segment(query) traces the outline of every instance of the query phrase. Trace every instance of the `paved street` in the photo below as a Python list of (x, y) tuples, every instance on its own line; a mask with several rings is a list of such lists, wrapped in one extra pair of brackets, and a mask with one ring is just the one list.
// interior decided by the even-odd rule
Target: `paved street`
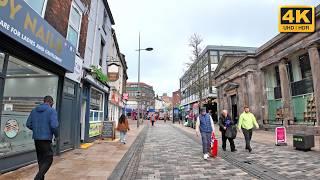
[(129, 171), (133, 174), (127, 174), (121, 178), (125, 179), (216, 179), (320, 179), (320, 154), (317, 152), (303, 152), (294, 150), (289, 147), (279, 147), (272, 144), (265, 144), (254, 142), (252, 144), (254, 152), (250, 154), (244, 150), (242, 135), (236, 140), (238, 152), (235, 153), (219, 151), (219, 157), (205, 162), (202, 158), (200, 139), (195, 137), (193, 129), (187, 128), (177, 125), (165, 124), (161, 122), (156, 124), (156, 127), (147, 127), (145, 136), (146, 136), (144, 145), (140, 155), (140, 159), (138, 167), (130, 167), (126, 169), (135, 168)]

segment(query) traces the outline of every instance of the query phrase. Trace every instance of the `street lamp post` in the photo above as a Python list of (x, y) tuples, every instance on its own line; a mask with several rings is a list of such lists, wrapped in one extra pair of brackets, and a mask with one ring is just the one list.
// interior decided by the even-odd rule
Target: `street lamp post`
[(139, 49), (137, 50), (138, 52), (138, 112), (137, 127), (139, 127), (140, 115), (140, 102), (142, 94), (141, 92), (140, 81), (140, 52), (143, 50), (147, 51), (151, 51), (154, 49), (150, 47), (149, 48), (141, 49), (140, 44), (140, 31), (139, 33)]

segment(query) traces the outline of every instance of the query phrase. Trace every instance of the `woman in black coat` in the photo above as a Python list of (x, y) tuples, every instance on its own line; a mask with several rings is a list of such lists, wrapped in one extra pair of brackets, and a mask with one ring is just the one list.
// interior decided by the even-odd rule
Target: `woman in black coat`
[(222, 148), (225, 152), (226, 150), (226, 141), (228, 140), (230, 144), (231, 150), (231, 152), (233, 152), (237, 151), (235, 147), (234, 140), (234, 138), (229, 138), (226, 136), (226, 132), (228, 128), (228, 131), (233, 131), (232, 125), (233, 127), (235, 124), (235, 123), (232, 119), (228, 114), (227, 110), (223, 110), (221, 116), (219, 118), (219, 125), (222, 136)]

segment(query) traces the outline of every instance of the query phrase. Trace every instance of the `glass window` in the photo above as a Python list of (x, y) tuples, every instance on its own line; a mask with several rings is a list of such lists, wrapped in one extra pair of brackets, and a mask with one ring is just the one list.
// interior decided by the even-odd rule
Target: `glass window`
[(103, 60), (103, 55), (105, 44), (102, 40), (101, 42), (100, 53), (99, 65), (102, 66)]
[(43, 17), (45, 12), (44, 13), (46, 5), (47, 1), (48, 0), (36, 0), (38, 1), (32, 0), (25, 0), (26, 3), (35, 11), (41, 16)]
[(0, 52), (0, 75), (2, 72), (4, 63), (5, 55), (4, 53)]
[(63, 89), (64, 93), (71, 95), (75, 95), (75, 84), (67, 80), (64, 82), (64, 88)]
[(210, 56), (211, 65), (212, 64), (218, 64), (218, 56)]
[(311, 69), (310, 62), (308, 54), (304, 54), (306, 55), (299, 56), (299, 60), (301, 72), (302, 78), (303, 79), (312, 77), (312, 73)]
[(5, 81), (5, 85), (4, 89), (1, 120), (0, 141), (0, 157), (3, 156), (12, 155), (27, 151), (34, 150), (34, 144), (32, 138), (32, 131), (26, 127), (26, 121), (32, 109), (43, 102), (43, 97), (47, 95), (51, 95), (56, 103), (57, 98), (58, 80), (57, 76), (39, 68), (11, 56), (10, 55), (8, 63), (7, 74)]
[(81, 15), (80, 10), (75, 6), (77, 5), (72, 4), (70, 13), (68, 29), (67, 36), (67, 40), (71, 42), (72, 45), (74, 45), (74, 47), (78, 49), (78, 45), (80, 33), (81, 25)]
[(101, 127), (104, 120), (104, 97), (103, 93), (94, 88), (91, 88), (90, 99), (90, 114), (89, 121), (90, 125), (89, 130), (89, 137), (93, 137), (101, 134)]

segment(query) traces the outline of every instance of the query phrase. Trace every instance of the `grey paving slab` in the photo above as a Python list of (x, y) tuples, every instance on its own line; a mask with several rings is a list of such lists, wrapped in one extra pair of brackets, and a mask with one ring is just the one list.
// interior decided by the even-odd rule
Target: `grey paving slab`
[(196, 142), (183, 134), (168, 124), (158, 124), (154, 127), (150, 127), (147, 131), (147, 135), (141, 157), (136, 177), (136, 179), (165, 179), (163, 180), (172, 179), (213, 179), (256, 179), (240, 169), (234, 166), (230, 163), (219, 157), (214, 159), (211, 158), (207, 161), (203, 160), (201, 146)]

